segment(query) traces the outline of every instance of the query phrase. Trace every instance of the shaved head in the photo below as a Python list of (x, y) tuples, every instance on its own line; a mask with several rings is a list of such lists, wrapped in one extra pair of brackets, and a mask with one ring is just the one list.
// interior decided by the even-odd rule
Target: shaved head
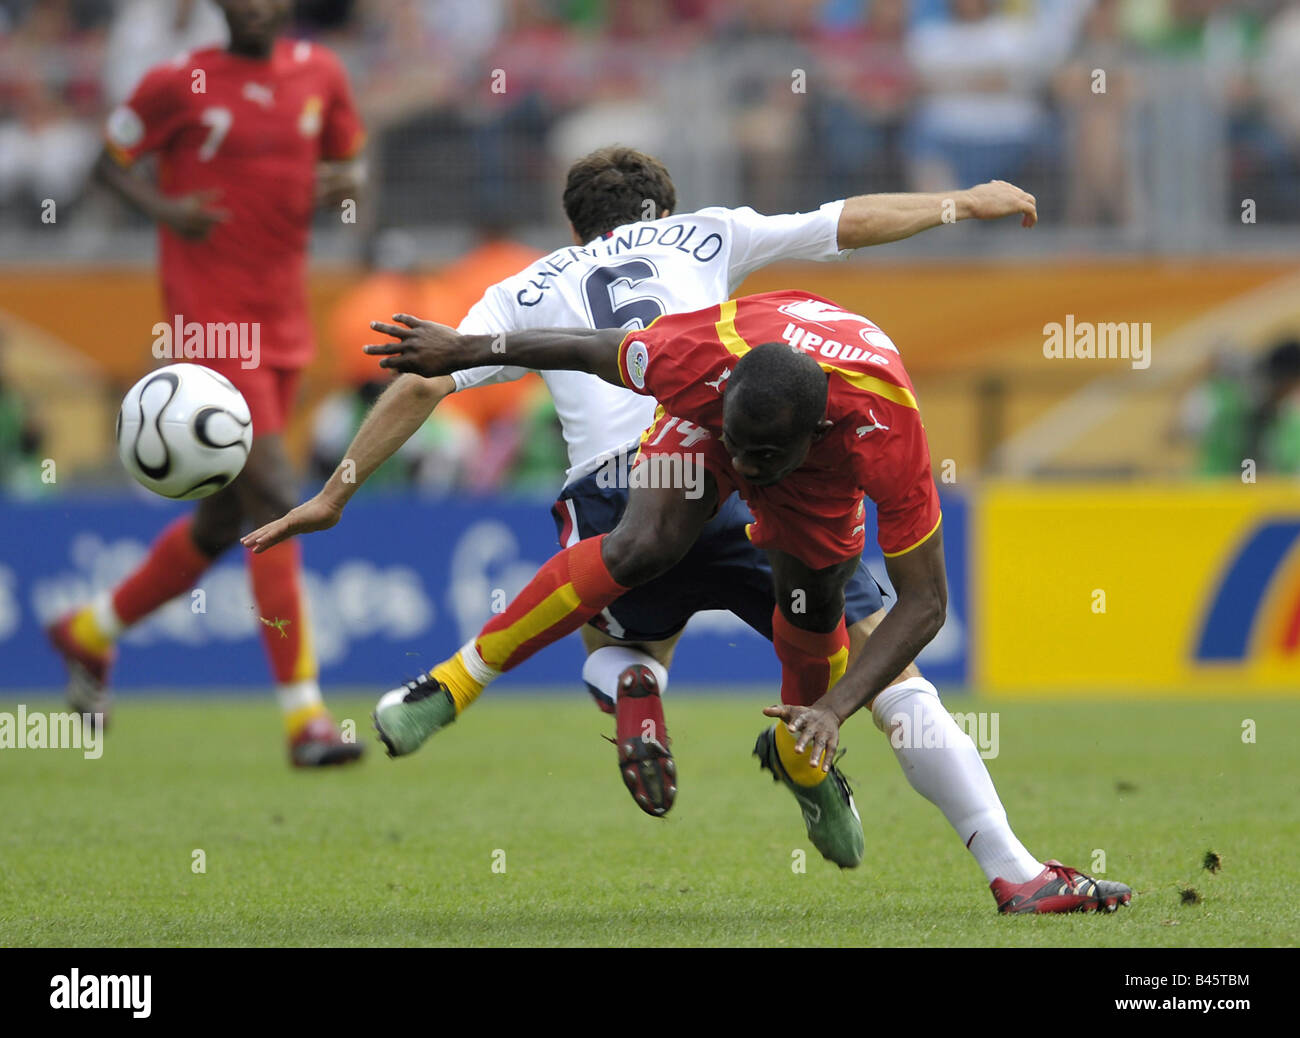
[(828, 377), (810, 355), (785, 344), (772, 342), (760, 345), (741, 357), (728, 380), (726, 407), (748, 421), (788, 431), (791, 436), (812, 431), (826, 414)]
[(772, 485), (801, 465), (814, 441), (824, 428), (829, 378), (812, 357), (783, 343), (772, 342), (759, 345), (740, 358), (727, 381), (724, 397), (723, 439), (738, 473), (755, 485)]

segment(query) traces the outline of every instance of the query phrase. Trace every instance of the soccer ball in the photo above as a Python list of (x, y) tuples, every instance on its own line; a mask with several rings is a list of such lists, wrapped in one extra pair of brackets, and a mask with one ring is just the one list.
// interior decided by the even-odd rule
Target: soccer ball
[(250, 409), (242, 394), (226, 377), (200, 364), (180, 363), (159, 368), (138, 381), (125, 396), (115, 425), (119, 457), (128, 472), (143, 486), (160, 495), (175, 499), (196, 499), (205, 497), (228, 485), (241, 471), (247, 459), (253, 436)]

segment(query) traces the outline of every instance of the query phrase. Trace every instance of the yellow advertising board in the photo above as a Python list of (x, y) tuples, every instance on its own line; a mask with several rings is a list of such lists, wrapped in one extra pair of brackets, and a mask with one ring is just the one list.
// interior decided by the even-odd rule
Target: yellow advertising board
[(979, 686), (1000, 694), (1031, 696), (1076, 689), (1100, 693), (1222, 694), (1226, 691), (1300, 696), (1300, 484), (1225, 482), (1173, 485), (991, 484), (979, 495), (972, 519), (974, 680)]

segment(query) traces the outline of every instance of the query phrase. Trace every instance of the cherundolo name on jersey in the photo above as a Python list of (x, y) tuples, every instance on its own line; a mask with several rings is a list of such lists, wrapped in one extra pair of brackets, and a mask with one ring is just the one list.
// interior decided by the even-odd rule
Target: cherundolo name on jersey
[(701, 229), (698, 224), (682, 222), (676, 223), (656, 223), (625, 226), (615, 231), (610, 239), (596, 246), (574, 246), (551, 255), (546, 263), (535, 268), (526, 286), (515, 295), (519, 306), (532, 307), (542, 302), (550, 283), (581, 257), (596, 258), (616, 256), (624, 252), (656, 245), (662, 248), (672, 248), (704, 264), (716, 258), (723, 248), (723, 238), (716, 230), (697, 236)]

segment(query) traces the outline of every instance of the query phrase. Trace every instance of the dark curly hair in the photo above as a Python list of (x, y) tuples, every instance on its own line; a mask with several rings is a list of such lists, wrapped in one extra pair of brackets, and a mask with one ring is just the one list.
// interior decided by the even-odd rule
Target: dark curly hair
[(675, 188), (667, 169), (659, 160), (632, 148), (613, 146), (600, 149), (575, 162), (568, 171), (563, 198), (565, 212), (577, 236), (586, 243), (617, 227), (644, 219), (647, 211), (646, 200), (653, 200), (653, 218), (659, 218), (665, 210), (674, 211), (676, 206)]

